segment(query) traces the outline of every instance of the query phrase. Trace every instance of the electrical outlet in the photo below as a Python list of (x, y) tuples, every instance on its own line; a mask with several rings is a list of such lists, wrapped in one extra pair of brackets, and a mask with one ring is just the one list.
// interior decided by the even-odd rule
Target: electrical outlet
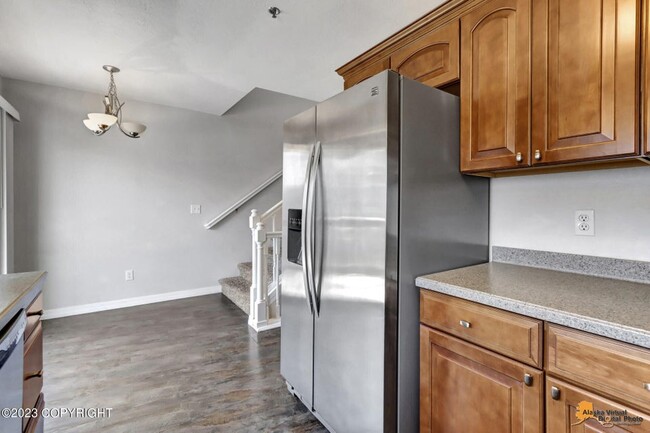
[(196, 204), (192, 204), (190, 207), (190, 214), (201, 214), (201, 205)]
[(595, 223), (594, 210), (576, 210), (575, 213), (574, 223), (575, 229), (575, 234), (581, 236), (595, 236)]
[(130, 269), (132, 270), (126, 270), (125, 273), (125, 280), (128, 281), (133, 281), (134, 279), (134, 270)]

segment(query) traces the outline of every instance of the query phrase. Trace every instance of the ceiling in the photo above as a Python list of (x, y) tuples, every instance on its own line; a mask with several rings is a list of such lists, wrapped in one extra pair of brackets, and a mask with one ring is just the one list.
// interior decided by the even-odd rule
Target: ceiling
[[(335, 69), (439, 5), (445, 0), (84, 0), (0, 0), (0, 76), (94, 92), (105, 92), (109, 77), (100, 66), (110, 63), (123, 69), (115, 76), (121, 101), (140, 100), (221, 115), (253, 88), (259, 87), (317, 101), (330, 97), (342, 89), (342, 79), (335, 73)], [(283, 12), (274, 20), (267, 11), (270, 6), (277, 6)]]

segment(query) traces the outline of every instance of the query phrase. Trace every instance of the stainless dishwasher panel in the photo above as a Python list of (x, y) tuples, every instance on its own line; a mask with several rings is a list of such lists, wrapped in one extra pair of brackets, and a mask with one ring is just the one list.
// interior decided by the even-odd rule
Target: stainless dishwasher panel
[[(0, 390), (0, 410), (5, 408), (14, 409), (18, 409), (22, 408), (23, 395), (23, 382), (24, 344), (23, 337), (26, 325), (26, 317), (23, 309), (21, 310), (0, 334)], [(0, 417), (0, 432), (19, 433), (22, 431), (22, 418), (19, 417), (11, 418)]]

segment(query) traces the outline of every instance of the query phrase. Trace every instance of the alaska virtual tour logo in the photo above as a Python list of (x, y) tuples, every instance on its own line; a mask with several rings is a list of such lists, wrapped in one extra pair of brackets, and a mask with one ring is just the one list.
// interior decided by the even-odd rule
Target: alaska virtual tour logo
[(592, 402), (585, 401), (581, 401), (576, 408), (576, 417), (578, 421), (572, 425), (578, 425), (590, 419), (593, 419), (605, 427), (609, 427), (625, 425), (640, 425), (643, 421), (642, 417), (628, 414), (628, 410), (602, 410), (594, 409)]

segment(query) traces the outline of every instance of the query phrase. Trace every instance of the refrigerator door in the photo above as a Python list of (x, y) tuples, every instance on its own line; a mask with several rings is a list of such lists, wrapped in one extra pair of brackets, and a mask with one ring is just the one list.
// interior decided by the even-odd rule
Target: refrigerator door
[(302, 264), (304, 260), (301, 247), (304, 228), (302, 222), (307, 214), (303, 207), (306, 190), (305, 184), (308, 174), (308, 164), (314, 149), (316, 120), (316, 111), (315, 107), (286, 121), (284, 125), (283, 184), (282, 288), (281, 293), (282, 316), (281, 339), (281, 373), (296, 394), (308, 408), (312, 408), (313, 388), (313, 318), (310, 295), (307, 288)]
[(397, 75), (382, 73), (322, 103), (317, 106), (317, 139), (321, 144), (321, 158), (316, 184), (316, 253), (317, 309), (314, 333), (314, 393), (313, 408), (318, 417), (332, 430), (338, 433), (383, 432), (384, 428), (385, 311), (387, 258), (387, 190), (398, 186), (389, 184), (389, 144), (389, 81), (398, 79)]

